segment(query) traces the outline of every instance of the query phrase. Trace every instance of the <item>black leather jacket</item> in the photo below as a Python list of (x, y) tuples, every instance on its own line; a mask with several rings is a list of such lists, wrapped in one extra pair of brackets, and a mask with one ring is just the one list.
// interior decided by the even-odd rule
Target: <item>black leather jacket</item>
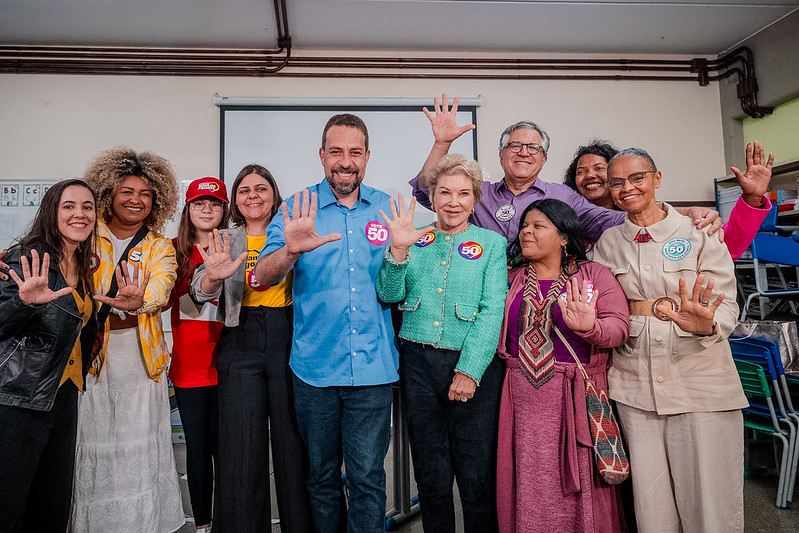
[[(59, 384), (78, 336), (81, 340), (83, 371), (84, 377), (91, 362), (91, 352), (97, 330), (95, 312), (85, 327), (72, 293), (42, 305), (28, 306), (19, 297), (17, 284), (11, 278), (0, 282), (0, 404), (44, 411), (48, 411), (52, 408)], [(48, 275), (50, 288), (55, 291), (68, 286), (56, 262), (51, 262)], [(3, 261), (21, 277), (20, 247), (14, 246)], [(42, 257), (46, 248), (36, 246)]]

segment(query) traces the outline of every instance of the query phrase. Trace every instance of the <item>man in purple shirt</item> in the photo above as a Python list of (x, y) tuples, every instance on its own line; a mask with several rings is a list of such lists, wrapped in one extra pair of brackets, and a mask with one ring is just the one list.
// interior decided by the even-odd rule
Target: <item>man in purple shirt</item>
[[(550, 139), (546, 132), (532, 121), (520, 121), (506, 128), (501, 135), (499, 147), (499, 159), (505, 175), (501, 181), (494, 183), (483, 181), (482, 198), (475, 206), (469, 221), (480, 227), (491, 229), (506, 237), (509, 243), (518, 235), (519, 221), (518, 217), (532, 201), (545, 198), (562, 200), (573, 208), (577, 214), (587, 240), (595, 243), (605, 229), (621, 224), (626, 216), (624, 212), (611, 210), (594, 205), (568, 186), (558, 183), (546, 182), (537, 178), (547, 159)], [(431, 123), (435, 140), (432, 148), (419, 174), (410, 182), (415, 197), (420, 204), (430, 209), (429, 191), (430, 173), (438, 161), (447, 154), (453, 141), (466, 132), (476, 128), (473, 124), (458, 126), (455, 120), (457, 111), (458, 99), (454, 99), (453, 106), (449, 110), (447, 96), (443, 94), (440, 106), (438, 98), (434, 98), (435, 114), (424, 108), (425, 113)], [(698, 229), (710, 225), (709, 235), (722, 226), (717, 212), (707, 208), (694, 207), (677, 210), (693, 219)]]

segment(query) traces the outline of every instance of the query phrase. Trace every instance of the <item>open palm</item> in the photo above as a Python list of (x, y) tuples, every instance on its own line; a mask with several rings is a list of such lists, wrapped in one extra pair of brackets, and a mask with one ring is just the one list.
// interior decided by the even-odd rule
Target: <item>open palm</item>
[(456, 120), (458, 105), (458, 97), (454, 98), (453, 104), (451, 109), (448, 108), (448, 102), (446, 93), (443, 93), (440, 104), (438, 97), (434, 97), (434, 109), (435, 113), (431, 113), (425, 106), (422, 110), (430, 121), (436, 143), (451, 143), (462, 135), (468, 131), (475, 129), (475, 124), (470, 124), (463, 126), (458, 126)]
[(773, 152), (769, 154), (768, 159), (766, 159), (764, 148), (758, 141), (754, 141), (754, 146), (747, 144), (746, 153), (746, 171), (742, 173), (737, 167), (730, 167), (732, 171), (735, 175), (743, 191), (744, 200), (751, 205), (756, 205), (760, 203), (769, 185), (772, 174), (772, 170), (774, 158)]
[(48, 276), (50, 261), (49, 253), (44, 253), (41, 264), (37, 250), (31, 250), (31, 261), (30, 266), (26, 257), (22, 255), (20, 260), (22, 269), (22, 278), (11, 268), (8, 273), (18, 286), (19, 298), (27, 305), (38, 305), (50, 302), (60, 297), (71, 293), (72, 288), (68, 286), (57, 291), (52, 291), (48, 285)]
[(396, 204), (393, 198), (390, 199), (390, 205), (392, 217), (390, 218), (381, 210), (379, 210), (381, 216), (384, 220), (389, 228), (391, 237), (392, 246), (407, 248), (416, 243), (429, 228), (429, 226), (421, 229), (416, 229), (413, 223), (413, 219), (416, 203), (416, 199), (412, 198), (407, 212), (405, 211), (403, 195), (399, 194)]
[(582, 287), (575, 281), (569, 279), (566, 285), (566, 301), (558, 298), (557, 302), (562, 314), (564, 321), (573, 331), (580, 332), (590, 331), (594, 327), (596, 320), (596, 310), (593, 298), (589, 298), (588, 284), (587, 280), (583, 280)]
[(217, 282), (231, 277), (245, 259), (247, 255), (246, 251), (234, 260), (230, 255), (230, 236), (227, 232), (223, 235), (215, 228), (209, 240), (207, 253), (202, 247), (197, 245), (198, 250), (203, 260), (207, 276), (211, 282)]
[(317, 208), (317, 197), (316, 193), (311, 194), (309, 200), (309, 192), (306, 188), (302, 192), (302, 203), (300, 203), (300, 192), (294, 194), (291, 218), (289, 217), (286, 203), (280, 204), (284, 223), (284, 238), (288, 253), (299, 254), (311, 251), (325, 244), (342, 238), (341, 233), (333, 233), (323, 236), (318, 235), (315, 229), (315, 219)]
[(100, 294), (94, 296), (95, 300), (109, 305), (117, 309), (125, 311), (132, 311), (141, 307), (144, 301), (145, 291), (150, 279), (150, 273), (145, 271), (142, 281), (139, 278), (139, 263), (135, 264), (132, 278), (129, 272), (127, 261), (122, 261), (121, 264), (116, 266), (115, 271), (117, 282), (119, 288), (116, 297), (111, 297)]
[(713, 333), (713, 326), (716, 309), (720, 306), (726, 295), (721, 292), (714, 301), (710, 301), (715, 281), (711, 280), (703, 287), (704, 276), (700, 274), (695, 281), (690, 299), (688, 298), (685, 279), (679, 278), (680, 309), (675, 311), (671, 309), (664, 303), (659, 304), (658, 310), (670, 319), (685, 332), (707, 335)]

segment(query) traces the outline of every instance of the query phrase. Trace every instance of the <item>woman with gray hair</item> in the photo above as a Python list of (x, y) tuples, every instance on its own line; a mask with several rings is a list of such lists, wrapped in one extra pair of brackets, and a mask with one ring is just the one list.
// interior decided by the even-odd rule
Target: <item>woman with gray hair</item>
[(482, 173), (478, 164), (460, 154), (449, 154), (433, 170), (429, 197), (438, 220), (431, 226), (416, 230), (413, 224), (415, 198), (406, 213), (401, 194), (397, 207), (392, 203), (392, 218), (380, 212), (389, 227), (391, 240), (376, 280), (377, 295), (386, 303), (398, 302), (402, 313), (400, 375), (422, 515), (424, 531), (455, 531), (452, 479), (457, 478), (466, 532), (490, 532), (496, 530), (495, 476), (497, 411), (502, 374), (501, 363), (495, 358), (507, 282), (505, 254), (506, 239), (494, 232), (471, 225), (467, 220), (481, 196)]
[(732, 260), (726, 246), (695, 227), (690, 218), (680, 215), (671, 205), (654, 201), (663, 177), (648, 153), (637, 148), (620, 151), (608, 165), (608, 182), (614, 203), (628, 214), (623, 224), (606, 231), (595, 245), (594, 260), (609, 267), (622, 287), (630, 305), (630, 336), (625, 344), (614, 349), (608, 374), (609, 396), (615, 400), (628, 445), (638, 528), (641, 532), (680, 531), (743, 531), (743, 419), (740, 409), (748, 405), (735, 368), (727, 338), (736, 324), (738, 309), (735, 299), (736, 284)]

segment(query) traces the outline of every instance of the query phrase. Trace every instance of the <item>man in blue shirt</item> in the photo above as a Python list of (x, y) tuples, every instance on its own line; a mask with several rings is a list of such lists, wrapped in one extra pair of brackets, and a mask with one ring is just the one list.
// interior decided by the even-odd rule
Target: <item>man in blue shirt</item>
[[(384, 530), (386, 498), (384, 461), (389, 442), (392, 395), (391, 384), (397, 380), (398, 357), (389, 306), (378, 301), (374, 284), (390, 235), (377, 210), (389, 211), (389, 195), (361, 184), (369, 157), (367, 128), (361, 119), (353, 115), (344, 114), (331, 117), (324, 129), (320, 156), (326, 179), (294, 196), (281, 206), (282, 216), (275, 216), (267, 229), (267, 241), (254, 271), (260, 284), (275, 285), (293, 268), (294, 331), (290, 362), (294, 375), (294, 399), (300, 432), (308, 446), (310, 462), (308, 485), (316, 530), (334, 533), (346, 522), (349, 532), (376, 532)], [(349, 494), (349, 512), (344, 512), (341, 478), (342, 458), (346, 471)]]

